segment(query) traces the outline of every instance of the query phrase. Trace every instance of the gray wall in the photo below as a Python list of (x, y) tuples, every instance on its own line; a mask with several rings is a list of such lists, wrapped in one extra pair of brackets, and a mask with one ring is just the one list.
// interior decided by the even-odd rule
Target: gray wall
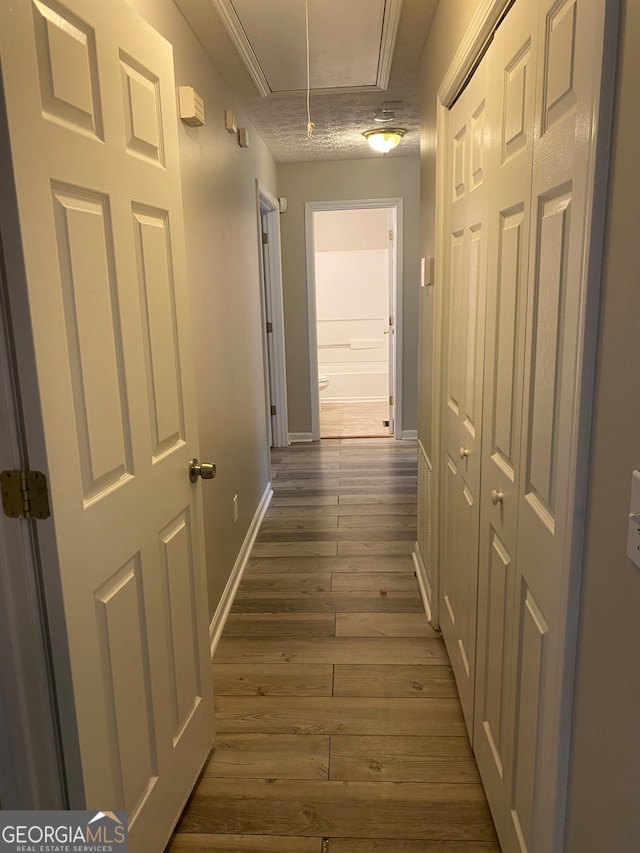
[(310, 396), (305, 231), (305, 202), (353, 200), (400, 197), (404, 199), (403, 270), (403, 401), (402, 422), (403, 430), (415, 430), (417, 425), (416, 399), (417, 307), (419, 276), (418, 229), (419, 221), (419, 158), (398, 156), (375, 159), (284, 164), (277, 165), (279, 195), (288, 198), (288, 210), (281, 217), (283, 279), (289, 425), (290, 433), (311, 433), (311, 400)]
[[(179, 127), (187, 255), (200, 427), (200, 459), (217, 462), (217, 480), (203, 484), (210, 617), (214, 613), (269, 477), (262, 343), (261, 302), (256, 191), (255, 182), (258, 177), (272, 193), (276, 193), (275, 162), (233, 98), (221, 76), (171, 0), (127, 0), (142, 16), (173, 45), (177, 85), (191, 85), (204, 98), (206, 125), (202, 128)], [(233, 109), (239, 124), (250, 128), (251, 148), (242, 150), (224, 127), (224, 109)], [(240, 521), (233, 523), (233, 495), (239, 496)]]
[[(640, 710), (640, 572), (625, 555), (631, 472), (640, 466), (640, 397), (636, 366), (640, 363), (640, 293), (637, 271), (640, 267), (640, 246), (637, 236), (638, 188), (640, 184), (640, 165), (637, 154), (640, 131), (640, 113), (637, 107), (637, 82), (640, 76), (640, 0), (622, 0), (622, 24), (609, 190), (589, 487), (589, 507), (582, 587), (569, 786), (566, 853), (636, 853), (640, 844), (640, 726), (638, 722)], [(421, 166), (421, 253), (428, 256), (434, 253), (436, 91), (475, 10), (475, 0), (441, 1), (423, 55), (423, 86)], [(420, 306), (419, 437), (430, 455), (431, 435), (432, 294), (422, 290)]]
[(636, 853), (640, 847), (640, 570), (625, 555), (632, 469), (640, 469), (640, 384), (636, 370), (640, 362), (640, 287), (638, 281), (640, 254), (637, 220), (640, 183), (638, 85), (640, 77), (640, 0), (623, 1), (608, 201), (590, 473), (589, 500), (575, 691), (573, 740), (566, 853)]

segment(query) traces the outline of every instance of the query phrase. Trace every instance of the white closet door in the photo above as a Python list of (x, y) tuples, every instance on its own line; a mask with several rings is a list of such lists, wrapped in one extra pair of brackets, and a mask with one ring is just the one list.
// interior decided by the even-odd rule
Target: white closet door
[[(585, 439), (588, 429), (595, 316), (587, 288), (598, 278), (597, 243), (601, 236), (592, 231), (594, 181), (604, 38), (604, 5), (582, 0), (539, 0), (533, 21), (527, 0), (519, 0), (498, 32), (491, 53), (489, 93), (499, 93), (489, 109), (494, 147), (488, 158), (490, 222), (488, 322), (480, 540), (479, 649), (474, 746), (504, 853), (561, 853), (570, 719), (571, 667), (584, 515)], [(535, 90), (532, 122), (531, 82)], [(526, 289), (522, 273), (527, 264)]]
[(443, 499), (441, 537), (442, 549), (440, 592), (441, 627), (456, 678), (468, 731), (472, 735), (474, 697), (480, 466), (486, 256), (485, 89), (485, 62), (482, 62), (469, 85), (450, 112), (448, 127), (448, 253), (446, 257), (443, 410), (443, 448), (442, 467)]
[(513, 849), (538, 853), (561, 850), (565, 775), (569, 745), (572, 648), (575, 642), (574, 608), (578, 605), (576, 577), (580, 570), (584, 520), (585, 444), (590, 418), (591, 384), (590, 366), (595, 338), (595, 316), (587, 297), (590, 280), (598, 281), (599, 263), (589, 264), (601, 235), (592, 243), (593, 198), (603, 49), (605, 4), (581, 0), (540, 0), (538, 34), (540, 46), (536, 80), (532, 200), (518, 524), (510, 653), (512, 678), (510, 701), (514, 717), (513, 753), (505, 770), (506, 806), (512, 825)]
[(474, 749), (497, 823), (504, 818), (494, 804), (504, 801), (504, 770), (510, 759), (514, 728), (509, 699), (510, 679), (511, 611), (514, 595), (521, 443), (525, 329), (534, 127), (534, 95), (537, 48), (537, 4), (517, 2), (497, 31), (490, 49), (487, 79), (487, 116), (490, 145), (487, 156), (488, 208), (488, 254), (486, 328), (479, 567), (477, 680), (474, 731)]
[[(24, 258), (26, 300), (19, 282), (9, 282), (21, 332), (33, 335), (34, 360), (25, 392), (39, 403), (45, 448), (30, 447), (32, 463), (46, 466), (51, 488), (52, 519), (37, 523), (48, 592), (59, 577), (73, 695), (58, 695), (64, 724), (77, 728), (86, 808), (129, 811), (131, 848), (139, 853), (161, 851), (210, 747), (213, 725), (200, 485), (189, 482), (189, 461), (197, 452), (197, 428), (191, 357), (172, 47), (120, 0), (87, 3), (82, 0), (17, 0), (0, 4), (0, 49)], [(58, 603), (49, 598), (51, 617)]]

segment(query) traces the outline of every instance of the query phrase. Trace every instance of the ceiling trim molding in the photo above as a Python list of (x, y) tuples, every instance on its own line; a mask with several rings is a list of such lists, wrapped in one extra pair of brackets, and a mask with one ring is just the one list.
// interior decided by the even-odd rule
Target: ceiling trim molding
[(438, 98), (444, 107), (450, 107), (463, 87), (474, 68), (485, 47), (492, 37), (496, 27), (512, 0), (481, 0), (476, 12), (447, 72), (444, 77), (438, 92)]
[(381, 44), (377, 80), (377, 86), (382, 89), (386, 90), (388, 88), (396, 39), (398, 31), (402, 7), (403, 0), (387, 0), (385, 7), (385, 11), (381, 36)]
[(242, 26), (235, 10), (230, 0), (211, 0), (229, 34), (261, 96), (265, 97), (273, 93)]

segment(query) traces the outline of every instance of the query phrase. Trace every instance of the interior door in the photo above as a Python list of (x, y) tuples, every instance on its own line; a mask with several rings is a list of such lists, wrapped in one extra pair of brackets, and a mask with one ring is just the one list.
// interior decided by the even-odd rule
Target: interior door
[(485, 82), (486, 64), (483, 60), (468, 86), (450, 112), (448, 120), (448, 248), (445, 277), (445, 301), (443, 433), (443, 497), (441, 541), (443, 545), (441, 565), (440, 598), (441, 627), (453, 668), (470, 737), (473, 727), (476, 627), (480, 466), (486, 263), (486, 180), (484, 159), (485, 143)]
[(389, 240), (388, 290), (389, 298), (388, 349), (388, 370), (389, 408), (388, 427), (390, 435), (395, 435), (396, 379), (395, 375), (396, 367), (396, 306), (397, 280), (397, 242), (396, 238), (397, 224), (397, 208), (388, 208)]
[(473, 745), (491, 803), (504, 802), (504, 770), (510, 759), (514, 720), (510, 714), (511, 660), (512, 624), (508, 614), (513, 605), (517, 543), (518, 499), (521, 475), (520, 464), (529, 234), (531, 215), (531, 185), (533, 154), (534, 92), (537, 52), (537, 4), (517, 2), (498, 29), (487, 56), (487, 121), (491, 130), (487, 152), (488, 208), (488, 248), (484, 396), (480, 524), (476, 696)]
[(514, 849), (532, 851), (561, 851), (565, 777), (569, 748), (568, 735), (571, 695), (571, 660), (575, 639), (574, 609), (578, 605), (575, 579), (580, 571), (587, 459), (586, 452), (592, 388), (591, 368), (597, 320), (595, 310), (602, 233), (595, 229), (596, 139), (600, 131), (600, 99), (604, 52), (605, 14), (614, 4), (595, 4), (585, 0), (540, 0), (538, 21), (539, 59), (537, 65), (532, 184), (532, 199), (524, 370), (520, 492), (518, 498), (518, 556), (515, 568), (512, 641), (511, 648), (513, 683), (510, 696), (514, 715), (513, 755), (506, 771), (506, 807), (511, 818)]
[(264, 312), (266, 327), (266, 351), (267, 395), (269, 435), (269, 446), (274, 447), (274, 436), (277, 430), (275, 404), (276, 396), (275, 392), (276, 382), (273, 331), (273, 314), (271, 302), (271, 287), (268, 279), (270, 270), (269, 245), (268, 238), (267, 213), (261, 212), (260, 217), (262, 241), (261, 266)]
[[(17, 0), (0, 4), (0, 49), (26, 281), (9, 281), (15, 314), (32, 333), (34, 357), (23, 392), (40, 407), (43, 445), (33, 449), (31, 463), (48, 473), (53, 516), (38, 527), (49, 592), (59, 578), (73, 697), (58, 695), (64, 731), (75, 716), (86, 808), (129, 810), (132, 850), (155, 852), (161, 850), (205, 759), (213, 736), (200, 485), (189, 482), (189, 462), (198, 450), (192, 379), (174, 85), (171, 47), (121, 0), (99, 3), (82, 0)], [(54, 635), (60, 668), (61, 629)], [(52, 595), (48, 602), (52, 621), (58, 606)], [(81, 794), (71, 806), (83, 806)]]
[(598, 248), (602, 235), (593, 230), (594, 206), (606, 5), (583, 0), (541, 0), (535, 5), (518, 0), (501, 26), (492, 45), (488, 93), (494, 93), (496, 128), (489, 163), (491, 227), (481, 515), (477, 703), (474, 747), (504, 853), (549, 853), (562, 850), (570, 719), (572, 657), (583, 530), (587, 435), (590, 417), (591, 365), (596, 324), (594, 291), (599, 273)]

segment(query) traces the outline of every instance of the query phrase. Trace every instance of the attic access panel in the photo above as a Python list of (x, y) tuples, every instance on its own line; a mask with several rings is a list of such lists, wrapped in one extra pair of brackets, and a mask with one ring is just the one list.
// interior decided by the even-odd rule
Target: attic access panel
[[(402, 0), (309, 0), (310, 80), (312, 89), (371, 88), (386, 88)], [(246, 46), (250, 47), (270, 92), (305, 90), (307, 85), (305, 11), (305, 0), (218, 0), (231, 7), (240, 26), (235, 35), (246, 38), (245, 50), (240, 53), (246, 57)]]

